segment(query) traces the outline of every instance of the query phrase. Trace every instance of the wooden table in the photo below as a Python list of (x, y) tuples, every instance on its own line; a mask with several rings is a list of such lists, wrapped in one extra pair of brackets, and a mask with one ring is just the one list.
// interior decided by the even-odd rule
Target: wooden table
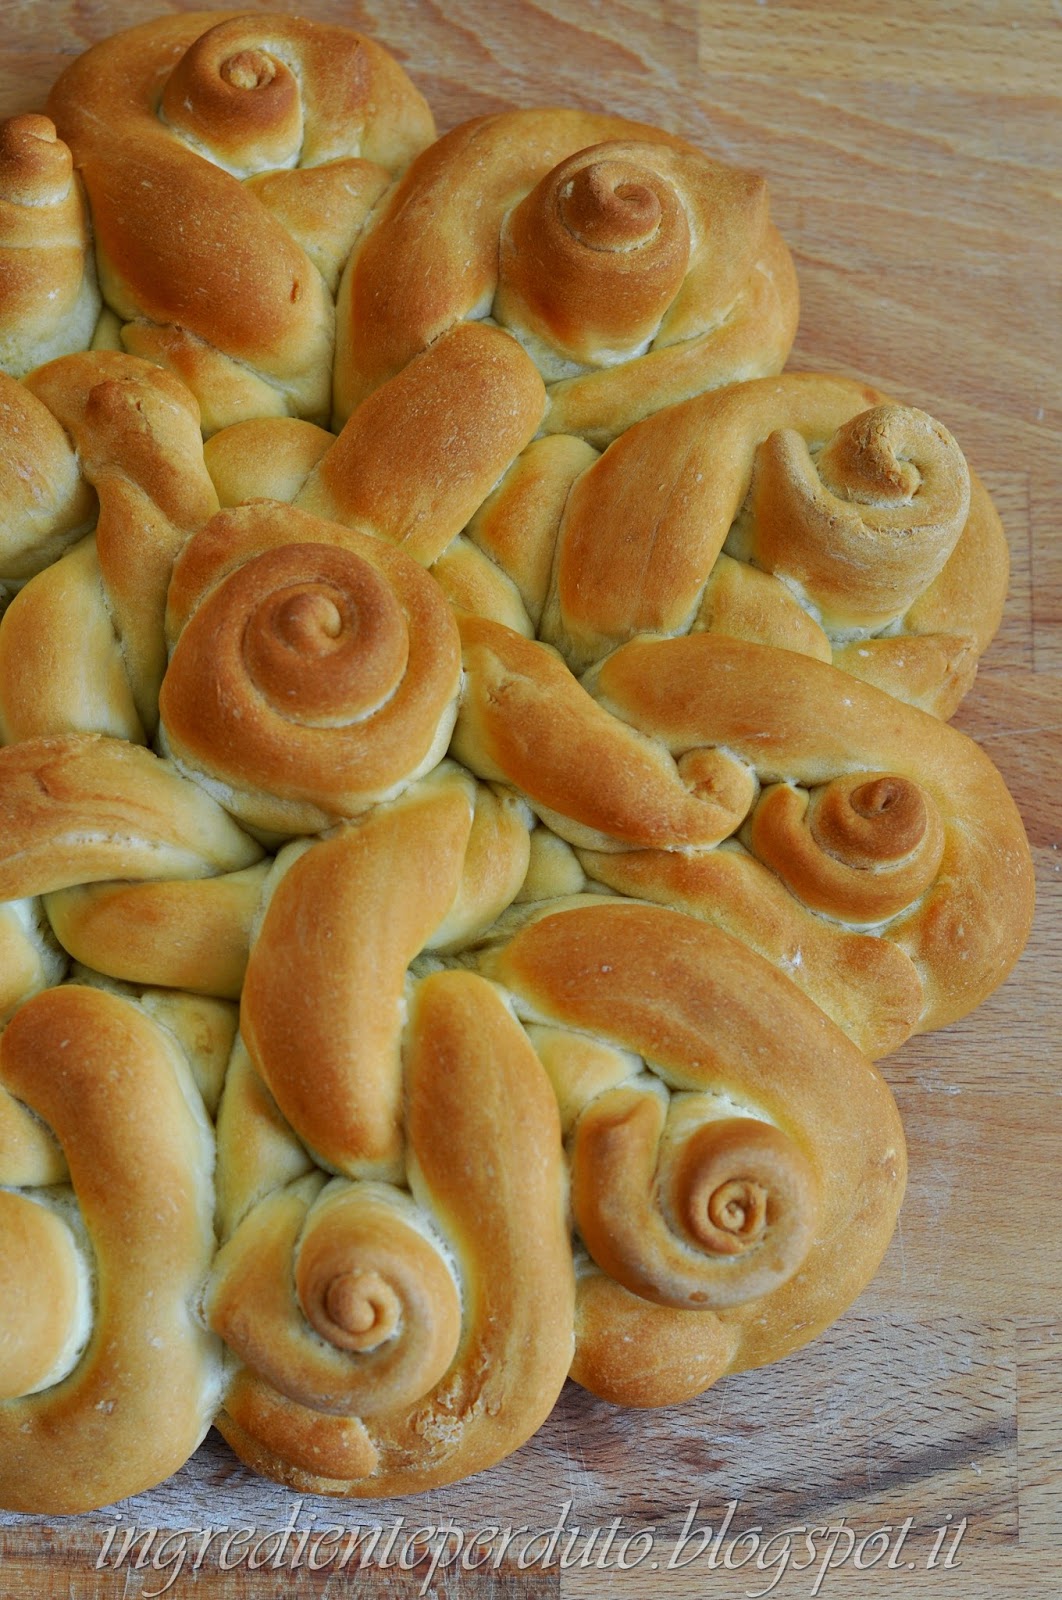
[[(124, 1527), (277, 1528), (384, 1523), (402, 1514), (407, 1532), (451, 1517), (466, 1533), (489, 1524), (551, 1529), (569, 1500), (568, 1526), (655, 1530), (654, 1550), (635, 1567), (583, 1566), (450, 1577), (445, 1594), (671, 1597), (812, 1594), (826, 1544), (808, 1570), (781, 1569), (780, 1546), (735, 1545), (738, 1534), (807, 1523), (852, 1529), (858, 1542), (886, 1525), (897, 1532), (877, 1565), (870, 1542), (819, 1583), (829, 1600), (879, 1596), (1044, 1597), (1062, 1595), (1062, 1228), (1060, 1040), (1062, 515), (1059, 467), (1060, 263), (1058, 217), (1060, 6), (1050, 0), (765, 0), (696, 5), (695, 0), (307, 0), (306, 12), (361, 27), (395, 51), (431, 100), (442, 129), (475, 113), (550, 101), (613, 110), (681, 130), (709, 152), (769, 174), (775, 215), (796, 256), (804, 301), (793, 365), (856, 373), (939, 416), (955, 433), (997, 498), (1010, 540), (1014, 573), (1004, 625), (957, 720), (1000, 765), (1022, 809), (1038, 867), (1040, 905), (1032, 941), (1013, 978), (971, 1019), (901, 1050), (885, 1067), (908, 1126), (912, 1178), (899, 1232), (873, 1287), (821, 1341), (777, 1367), (725, 1380), (696, 1403), (661, 1414), (622, 1414), (570, 1387), (540, 1435), (498, 1470), (449, 1491), (378, 1507), (294, 1498), (245, 1472), (216, 1437), (169, 1485), (121, 1506)], [(161, 1571), (94, 1569), (113, 1514), (52, 1522), (10, 1517), (0, 1529), (0, 1597), (132, 1595), (161, 1589), (177, 1562)], [(162, 8), (155, 0), (6, 0), (0, 59), (0, 113), (39, 107), (55, 74), (90, 42)], [(193, 1592), (190, 1554), (171, 1594), (417, 1594), (425, 1572), (356, 1580), (330, 1569), (220, 1573), (214, 1545)], [(675, 1538), (695, 1501), (697, 1527), (718, 1522), (738, 1502), (716, 1558), (678, 1567)], [(956, 1568), (927, 1563), (939, 1528), (966, 1520)], [(894, 1545), (906, 1518), (913, 1519), (899, 1557)]]

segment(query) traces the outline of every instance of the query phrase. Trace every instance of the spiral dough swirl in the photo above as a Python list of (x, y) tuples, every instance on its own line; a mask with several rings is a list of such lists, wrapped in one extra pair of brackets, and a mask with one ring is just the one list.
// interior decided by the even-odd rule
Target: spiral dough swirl
[(443, 757), (453, 722), (460, 667), (456, 628), (442, 593), (409, 556), (378, 541), (304, 516), (309, 532), (323, 530), (332, 543), (295, 543), (263, 550), (225, 576), (195, 610), (177, 643), (159, 700), (166, 742), (178, 762), (230, 787), (229, 808), (254, 825), (283, 832), (312, 832), (342, 816), (352, 816), (426, 772)]

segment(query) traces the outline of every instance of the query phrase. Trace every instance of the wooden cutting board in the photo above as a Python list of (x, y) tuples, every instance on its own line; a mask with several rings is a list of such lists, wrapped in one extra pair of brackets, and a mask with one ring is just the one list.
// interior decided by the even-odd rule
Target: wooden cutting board
[[(998, 501), (1010, 540), (1014, 573), (1004, 625), (957, 720), (1002, 768), (1023, 813), (1038, 867), (1039, 909), (1031, 944), (1012, 979), (971, 1019), (906, 1047), (886, 1064), (908, 1127), (912, 1174), (901, 1226), (878, 1278), (856, 1307), (818, 1343), (776, 1367), (725, 1380), (696, 1403), (661, 1414), (620, 1413), (570, 1387), (537, 1439), (491, 1474), (418, 1500), (369, 1506), (295, 1498), (245, 1472), (215, 1436), (170, 1484), (121, 1506), (122, 1530), (174, 1529), (200, 1529), (178, 1573), (175, 1544), (149, 1546), (161, 1567), (96, 1567), (116, 1517), (0, 1519), (0, 1600), (29, 1597), (173, 1594), (418, 1594), (428, 1569), (356, 1578), (325, 1561), (337, 1542), (306, 1546), (297, 1570), (220, 1571), (221, 1535), (209, 1546), (193, 1590), (193, 1555), (209, 1530), (403, 1526), (391, 1560), (420, 1526), (554, 1528), (567, 1501), (567, 1569), (520, 1573), (515, 1540), (502, 1569), (435, 1577), (426, 1592), (479, 1595), (734, 1597), (744, 1594), (937, 1597), (990, 1600), (1062, 1595), (1062, 1290), (1061, 817), (1062, 499), (1059, 482), (1061, 256), (1059, 248), (1060, 6), (1050, 0), (768, 0), (696, 5), (695, 0), (307, 0), (305, 13), (358, 26), (394, 50), (431, 101), (442, 129), (475, 114), (545, 101), (605, 109), (658, 122), (770, 177), (775, 215), (796, 256), (804, 310), (792, 366), (852, 372), (935, 414), (952, 429)], [(59, 69), (96, 39), (165, 8), (152, 0), (5, 0), (0, 55), (0, 114), (39, 107)], [(794, 1536), (787, 1571), (772, 1534), (811, 1523), (833, 1535)], [(735, 1501), (727, 1530), (696, 1562), (699, 1530), (722, 1519)], [(603, 1556), (604, 1533), (623, 1519)]]

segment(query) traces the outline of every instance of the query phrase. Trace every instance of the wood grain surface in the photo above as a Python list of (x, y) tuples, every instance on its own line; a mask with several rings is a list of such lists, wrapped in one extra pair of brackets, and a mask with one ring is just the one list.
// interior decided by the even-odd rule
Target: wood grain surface
[[(775, 215), (796, 255), (804, 308), (793, 365), (856, 373), (943, 419), (997, 497), (1010, 540), (1014, 576), (1004, 626), (958, 719), (1000, 766), (1024, 814), (1038, 868), (1039, 904), (1033, 939), (1014, 976), (974, 1017), (904, 1048), (886, 1065), (909, 1130), (912, 1175), (901, 1226), (878, 1278), (856, 1307), (818, 1343), (774, 1368), (727, 1379), (695, 1403), (659, 1414), (621, 1413), (571, 1387), (538, 1437), (493, 1473), (417, 1500), (371, 1505), (294, 1497), (244, 1471), (215, 1436), (170, 1484), (121, 1506), (118, 1528), (142, 1534), (125, 1565), (97, 1565), (117, 1513), (67, 1520), (0, 1518), (0, 1600), (47, 1596), (232, 1595), (453, 1595), (601, 1597), (890, 1596), (1005, 1600), (1062, 1596), (1062, 1077), (1060, 1073), (1062, 540), (1059, 152), (1062, 7), (1054, 0), (737, 0), (698, 7), (693, 0), (306, 0), (305, 13), (362, 27), (396, 52), (432, 103), (442, 129), (475, 113), (547, 101), (607, 109), (654, 120), (770, 177)], [(176, 1544), (147, 1546), (145, 1529), (391, 1529), (400, 1516), (404, 1535), (449, 1519), (468, 1536), (489, 1526), (551, 1530), (569, 1501), (566, 1528), (584, 1530), (565, 1567), (519, 1571), (516, 1541), (496, 1569), (436, 1571), (407, 1548), (406, 1565), (357, 1575), (323, 1559), (336, 1544), (315, 1546), (320, 1566), (226, 1570), (220, 1537), (193, 1573), (194, 1540), (178, 1568)], [(39, 107), (56, 72), (91, 42), (163, 8), (153, 0), (7, 0), (0, 10), (0, 113)], [(816, 1535), (814, 1564), (797, 1534), (783, 1567), (781, 1530), (811, 1524), (837, 1533), (830, 1569), (827, 1535)], [(694, 1561), (701, 1529), (719, 1525), (734, 1501), (724, 1538)], [(622, 1519), (610, 1551), (586, 1547), (586, 1535)], [(645, 1528), (653, 1547), (630, 1543), (621, 1569), (616, 1548)], [(885, 1528), (894, 1544), (876, 1560), (872, 1535)]]

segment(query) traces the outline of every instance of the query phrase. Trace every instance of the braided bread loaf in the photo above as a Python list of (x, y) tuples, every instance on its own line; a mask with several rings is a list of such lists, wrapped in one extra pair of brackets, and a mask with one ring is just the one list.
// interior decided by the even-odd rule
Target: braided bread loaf
[(395, 175), (435, 134), (431, 113), (402, 70), (383, 49), (352, 31), (290, 16), (195, 12), (155, 19), (95, 46), (62, 74), (48, 107), (81, 172), (90, 201), (102, 287), (122, 348), (175, 370), (197, 396), (207, 430), (249, 416), (293, 414), (325, 419), (329, 411), (334, 335), (333, 295), (342, 266), (371, 209)]

